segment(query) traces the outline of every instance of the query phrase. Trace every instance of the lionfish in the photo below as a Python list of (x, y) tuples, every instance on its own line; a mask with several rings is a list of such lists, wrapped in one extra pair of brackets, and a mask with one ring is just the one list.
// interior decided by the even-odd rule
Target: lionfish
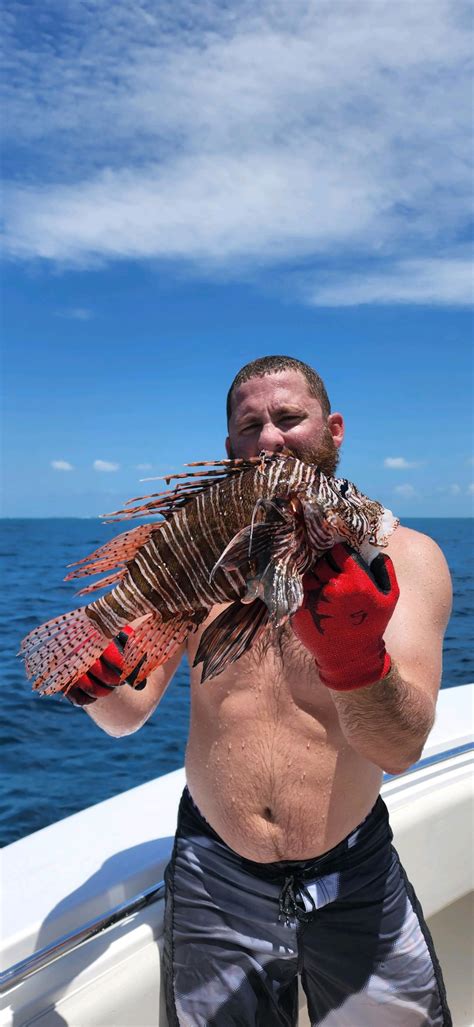
[(346, 479), (325, 476), (318, 468), (286, 453), (269, 456), (188, 464), (205, 470), (164, 476), (165, 483), (184, 478), (167, 491), (129, 500), (124, 509), (108, 515), (114, 521), (159, 514), (162, 520), (140, 525), (118, 536), (75, 564), (65, 580), (114, 571), (77, 593), (83, 595), (113, 584), (113, 590), (83, 607), (51, 620), (29, 633), (21, 645), (28, 676), (36, 678), (32, 687), (45, 695), (67, 690), (85, 673), (124, 626), (145, 615), (125, 647), (121, 685), (132, 675), (134, 688), (155, 668), (167, 661), (206, 618), (214, 604), (230, 603), (203, 632), (194, 664), (203, 663), (202, 682), (221, 673), (228, 664), (239, 659), (271, 626), (278, 628), (298, 609), (303, 600), (302, 577), (326, 551), (339, 542), (345, 542), (365, 556), (371, 546), (382, 547), (399, 522), (376, 501), (370, 500)]

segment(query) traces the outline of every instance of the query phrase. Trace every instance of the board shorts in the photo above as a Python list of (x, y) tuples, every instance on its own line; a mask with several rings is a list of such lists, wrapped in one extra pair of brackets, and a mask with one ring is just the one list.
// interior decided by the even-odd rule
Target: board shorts
[(337, 846), (315, 859), (261, 864), (244, 858), (228, 847), (204, 819), (186, 788), (180, 803), (174, 849), (166, 873), (165, 939), (163, 969), (168, 1020), (172, 1027), (295, 1027), (298, 1017), (298, 976), (306, 995), (311, 1027), (452, 1027), (442, 975), (422, 911), (393, 846), (387, 809), (380, 796), (368, 817)]

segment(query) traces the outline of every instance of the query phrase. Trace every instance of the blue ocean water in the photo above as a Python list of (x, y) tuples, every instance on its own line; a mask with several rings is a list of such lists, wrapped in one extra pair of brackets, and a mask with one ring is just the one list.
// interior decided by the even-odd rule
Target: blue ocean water
[[(184, 660), (155, 713), (139, 732), (117, 740), (103, 733), (84, 712), (57, 696), (42, 699), (32, 692), (17, 654), (21, 639), (35, 626), (78, 605), (73, 584), (61, 581), (67, 564), (82, 557), (117, 533), (117, 527), (93, 520), (69, 519), (1, 520), (0, 565), (2, 569), (1, 620), (3, 635), (2, 712), (0, 738), (3, 761), (3, 785), (0, 806), (0, 844), (4, 845), (79, 810), (183, 765), (189, 713), (188, 670)], [(445, 553), (454, 582), (454, 609), (445, 640), (443, 688), (474, 682), (474, 663), (468, 634), (474, 611), (474, 577), (472, 573), (473, 521), (466, 519), (415, 519), (403, 522), (435, 539)]]

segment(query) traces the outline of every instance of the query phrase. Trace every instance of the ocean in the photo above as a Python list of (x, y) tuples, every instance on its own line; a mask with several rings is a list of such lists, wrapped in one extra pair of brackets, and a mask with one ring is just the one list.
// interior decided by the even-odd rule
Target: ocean
[[(186, 662), (182, 663), (156, 711), (139, 732), (116, 740), (103, 732), (81, 711), (59, 696), (42, 699), (32, 692), (17, 654), (23, 636), (41, 623), (82, 603), (74, 598), (75, 583), (63, 583), (66, 565), (80, 558), (119, 532), (116, 526), (105, 525), (97, 520), (71, 519), (6, 519), (1, 522), (0, 563), (2, 569), (1, 620), (3, 639), (2, 712), (0, 738), (3, 761), (2, 798), (0, 802), (0, 845), (4, 845), (82, 809), (183, 765), (189, 714), (188, 673)], [(450, 568), (454, 586), (454, 606), (445, 641), (442, 688), (474, 682), (474, 660), (470, 646), (469, 629), (474, 615), (474, 576), (472, 572), (473, 519), (406, 519), (403, 523), (433, 537), (442, 548)]]

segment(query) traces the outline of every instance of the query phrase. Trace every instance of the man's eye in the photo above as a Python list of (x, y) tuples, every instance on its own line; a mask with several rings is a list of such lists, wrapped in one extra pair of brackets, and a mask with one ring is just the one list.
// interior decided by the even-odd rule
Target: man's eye
[(258, 429), (259, 425), (255, 423), (251, 423), (243, 426), (240, 430), (241, 434), (249, 432)]

